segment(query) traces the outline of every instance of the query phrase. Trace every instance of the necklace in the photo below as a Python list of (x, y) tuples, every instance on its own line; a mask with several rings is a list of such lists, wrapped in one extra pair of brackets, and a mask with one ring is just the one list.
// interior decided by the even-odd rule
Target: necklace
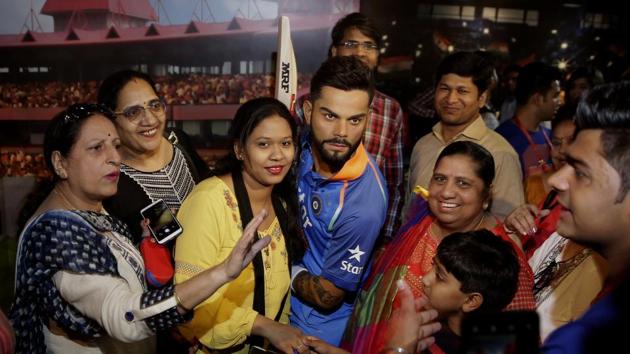
[(67, 209), (70, 210), (78, 210), (70, 202), (66, 196), (55, 187), (53, 190), (53, 193), (58, 196), (61, 200), (62, 204), (64, 204)]
[(562, 260), (562, 254), (568, 243), (568, 239), (561, 238), (547, 255), (545, 259), (538, 268), (535, 269), (534, 280), (535, 282), (533, 292), (536, 300), (538, 304), (544, 301), (568, 275), (584, 261), (591, 254), (591, 250), (586, 248), (575, 254), (566, 260)]
[(73, 205), (65, 195), (63, 192), (59, 191), (57, 187), (56, 187), (54, 188), (53, 189), (53, 193), (58, 196), (61, 200), (62, 204), (64, 205), (67, 210), (89, 210), (100, 213), (103, 213), (102, 204), (100, 210), (96, 210), (91, 208), (79, 208)]
[[(429, 229), (431, 235), (436, 239), (440, 240), (446, 236), (445, 234), (444, 236), (436, 221), (438, 219), (434, 220), (433, 221), (430, 228)], [(485, 219), (486, 214), (484, 213), (483, 213), (481, 218), (479, 221), (470, 231), (474, 231), (479, 229)], [(436, 237), (437, 236), (438, 236), (435, 232), (434, 228), (438, 228), (440, 238)]]

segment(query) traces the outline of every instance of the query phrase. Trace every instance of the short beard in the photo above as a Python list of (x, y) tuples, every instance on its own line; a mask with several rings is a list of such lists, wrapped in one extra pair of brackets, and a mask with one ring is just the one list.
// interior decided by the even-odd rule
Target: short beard
[[(339, 138), (320, 141), (313, 133), (312, 138), (312, 143), (323, 163), (329, 166), (330, 169), (335, 172), (341, 170), (344, 165), (352, 156), (357, 149), (361, 142), (361, 140), (357, 141), (353, 146), (349, 141)], [(348, 151), (345, 153), (325, 151), (324, 144), (326, 143), (344, 144), (349, 147)]]

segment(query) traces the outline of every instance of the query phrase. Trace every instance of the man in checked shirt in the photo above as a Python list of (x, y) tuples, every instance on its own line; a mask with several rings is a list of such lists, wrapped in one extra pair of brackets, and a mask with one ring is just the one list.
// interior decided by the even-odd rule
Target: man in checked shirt
[[(387, 217), (380, 234), (382, 240), (389, 241), (394, 237), (399, 225), (399, 219), (403, 203), (402, 195), (403, 191), (403, 112), (400, 105), (395, 99), (375, 90), (365, 131), (363, 135), (363, 143), (366, 149), (374, 159), (385, 178), (389, 197)], [(331, 35), (332, 42), (328, 56), (356, 56), (364, 62), (373, 72), (378, 65), (381, 36), (373, 22), (367, 17), (359, 13), (351, 13), (337, 22), (333, 28)], [(296, 111), (300, 125), (304, 125), (303, 101), (311, 96), (307, 94), (299, 98), (296, 107)]]

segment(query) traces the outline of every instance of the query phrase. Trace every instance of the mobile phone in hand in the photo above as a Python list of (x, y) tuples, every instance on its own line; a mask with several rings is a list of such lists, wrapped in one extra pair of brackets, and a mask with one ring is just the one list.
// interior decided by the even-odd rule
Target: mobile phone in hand
[(161, 199), (152, 203), (141, 210), (141, 214), (144, 219), (148, 219), (149, 223), (148, 227), (153, 237), (159, 244), (163, 244), (174, 238), (183, 232), (183, 229), (173, 213), (165, 202)]
[(536, 311), (504, 311), (496, 313), (477, 313), (473, 312), (464, 318), (462, 325), (462, 332), (460, 353), (471, 353), (521, 354), (538, 353), (540, 344), (539, 335), (539, 320)]
[(269, 354), (271, 353), (276, 354), (276, 352), (257, 346), (251, 346), (250, 349), (249, 354)]

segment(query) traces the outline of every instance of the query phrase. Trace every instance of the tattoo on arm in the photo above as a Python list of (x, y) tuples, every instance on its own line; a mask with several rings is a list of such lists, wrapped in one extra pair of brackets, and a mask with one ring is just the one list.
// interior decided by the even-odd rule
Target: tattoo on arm
[(293, 283), (293, 287), (299, 298), (319, 308), (329, 310), (335, 308), (343, 299), (346, 293), (341, 289), (337, 288), (334, 284), (323, 278), (316, 276), (314, 276), (307, 272), (301, 272), (295, 279)]

